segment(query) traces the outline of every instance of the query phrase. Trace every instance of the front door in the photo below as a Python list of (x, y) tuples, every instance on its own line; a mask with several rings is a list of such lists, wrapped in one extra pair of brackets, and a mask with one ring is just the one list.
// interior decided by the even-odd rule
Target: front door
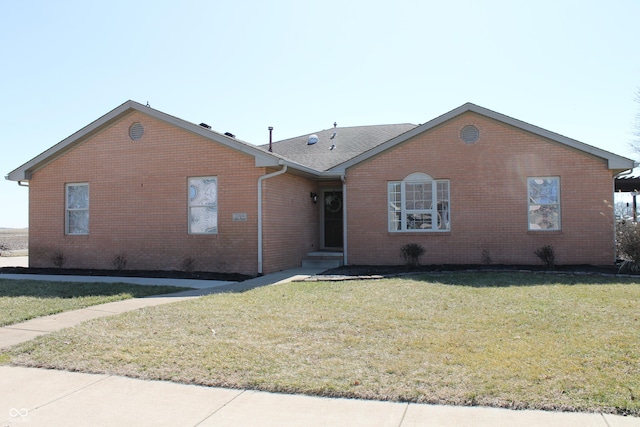
[(323, 232), (324, 244), (324, 248), (343, 248), (343, 195), (342, 191), (325, 190), (323, 193), (323, 220), (324, 228)]

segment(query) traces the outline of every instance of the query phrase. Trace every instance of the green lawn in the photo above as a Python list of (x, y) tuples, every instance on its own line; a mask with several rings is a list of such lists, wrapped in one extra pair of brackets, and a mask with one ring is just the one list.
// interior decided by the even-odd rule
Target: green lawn
[(25, 321), (34, 318), (119, 300), (183, 291), (185, 287), (159, 286), (145, 286), (120, 283), (111, 284), (103, 283), (85, 283), (55, 282), (24, 280), (14, 280), (0, 279), (0, 326), (5, 326)]
[(0, 360), (14, 364), (107, 373), (206, 385), (386, 400), (558, 410), (598, 411), (640, 416), (640, 280), (605, 277), (515, 273), (456, 273), (381, 280), (279, 284), (236, 294), (220, 294), (95, 320), (25, 343), (0, 354)]

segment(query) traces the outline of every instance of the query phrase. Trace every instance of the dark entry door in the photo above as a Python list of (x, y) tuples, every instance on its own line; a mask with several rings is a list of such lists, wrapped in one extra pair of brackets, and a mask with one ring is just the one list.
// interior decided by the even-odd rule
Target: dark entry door
[(324, 248), (343, 248), (343, 196), (342, 191), (326, 191), (323, 198), (324, 210)]

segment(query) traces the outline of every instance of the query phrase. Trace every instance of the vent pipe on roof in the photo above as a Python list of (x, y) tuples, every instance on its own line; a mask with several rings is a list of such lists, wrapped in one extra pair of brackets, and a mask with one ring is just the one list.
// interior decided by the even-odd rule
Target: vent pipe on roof
[(272, 152), (272, 135), (273, 127), (271, 126), (268, 127), (269, 133), (269, 147), (268, 151), (271, 152)]
[[(338, 122), (334, 122), (334, 129), (332, 136), (329, 138), (333, 141), (337, 134), (337, 129), (336, 131), (337, 123)], [(335, 149), (335, 143), (332, 143), (331, 147), (330, 145), (330, 149), (331, 151)]]

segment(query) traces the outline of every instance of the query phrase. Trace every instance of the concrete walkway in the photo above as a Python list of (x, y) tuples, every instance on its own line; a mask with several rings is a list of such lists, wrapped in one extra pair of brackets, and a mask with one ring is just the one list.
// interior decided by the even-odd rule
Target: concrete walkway
[[(148, 381), (115, 376), (7, 366), (0, 366), (0, 427), (19, 426), (120, 426), (125, 425), (148, 426), (357, 426), (405, 427), (426, 426), (481, 426), (640, 427), (640, 418), (591, 413), (564, 413), (540, 411), (516, 411), (496, 408), (462, 407), (326, 398), (196, 386), (157, 381)], [(37, 319), (0, 329), (0, 348), (5, 348), (49, 332), (76, 325), (86, 320), (150, 306), (175, 302), (217, 292), (240, 291), (288, 281), (319, 273), (317, 270), (300, 268), (268, 275), (238, 283), (203, 281), (190, 281), (183, 285), (197, 289), (175, 294), (115, 302)], [(45, 281), (56, 276), (37, 276)], [(156, 279), (147, 279), (149, 284), (158, 284)], [(15, 276), (0, 274), (0, 279)], [(122, 282), (132, 278), (117, 278)]]
[(181, 301), (187, 299), (215, 293), (230, 292), (240, 292), (263, 286), (301, 279), (320, 273), (323, 269), (303, 267), (274, 273), (239, 282), (184, 279), (166, 279), (130, 277), (76, 276), (54, 275), (4, 274), (0, 273), (0, 279), (61, 281), (111, 283), (131, 283), (145, 285), (166, 285), (181, 286), (187, 288), (195, 288), (175, 293), (131, 299), (92, 306), (85, 308), (37, 318), (24, 322), (0, 328), (0, 350), (32, 339), (38, 336), (76, 325), (87, 320), (114, 315), (137, 309)]
[(155, 381), (144, 381), (121, 377), (29, 368), (0, 366), (0, 426), (126, 426), (260, 426), (264, 427), (309, 426), (370, 426), (393, 427), (442, 426), (488, 426), (603, 427), (628, 427), (640, 425), (640, 419), (612, 415), (534, 411), (516, 411), (492, 408), (427, 405), (347, 399), (336, 399), (195, 386)]

